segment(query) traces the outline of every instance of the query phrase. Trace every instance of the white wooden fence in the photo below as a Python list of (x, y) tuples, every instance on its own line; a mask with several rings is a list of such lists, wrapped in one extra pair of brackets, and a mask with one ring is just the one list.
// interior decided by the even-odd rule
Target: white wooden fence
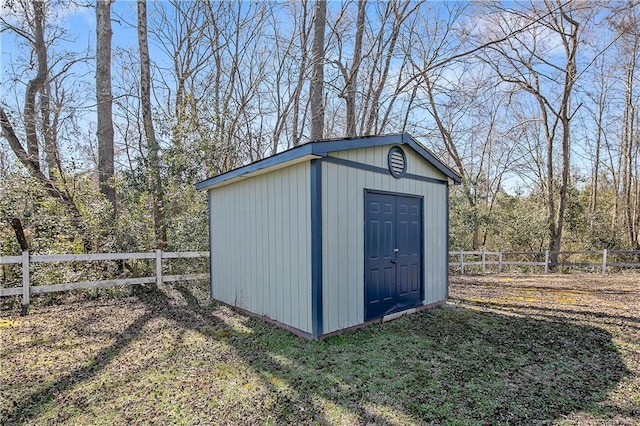
[[(573, 267), (587, 267), (597, 269), (604, 275), (609, 267), (622, 268), (640, 268), (640, 262), (611, 262), (611, 257), (615, 256), (640, 257), (640, 251), (626, 250), (609, 250), (605, 249), (596, 251), (568, 251), (552, 252), (558, 254), (558, 258), (581, 255), (593, 258), (598, 257), (599, 262), (579, 262), (559, 261), (554, 264), (550, 261), (550, 251), (538, 252), (516, 252), (466, 251), (461, 250), (449, 252), (449, 267), (458, 268), (461, 274), (465, 274), (465, 267), (472, 266), (480, 266), (482, 273), (486, 273), (487, 266), (497, 266), (497, 271), (501, 273), (506, 266), (531, 266), (544, 268), (544, 272), (548, 274), (550, 266)], [(523, 260), (527, 258), (542, 258), (545, 260)], [(511, 260), (515, 257), (519, 257), (519, 260)], [(467, 260), (470, 256), (475, 260)]]
[[(162, 259), (200, 258), (209, 256), (209, 252), (164, 252), (156, 249), (155, 253), (111, 253), (89, 254), (39, 255), (31, 255), (26, 251), (20, 256), (0, 256), (0, 264), (22, 264), (22, 287), (0, 288), (0, 297), (22, 295), (23, 305), (28, 306), (30, 302), (30, 295), (35, 294), (84, 289), (153, 283), (157, 285), (168, 282), (205, 279), (209, 278), (209, 273), (173, 275), (162, 275)], [(57, 262), (98, 261), (129, 260), (132, 259), (155, 259), (155, 275), (147, 277), (113, 279), (97, 281), (88, 281), (47, 285), (40, 285), (34, 286), (30, 285), (30, 265), (34, 263)]]
[[(210, 252), (164, 252), (156, 249), (155, 253), (111, 253), (89, 254), (32, 255), (25, 251), (21, 256), (0, 256), (0, 264), (21, 264), (22, 274), (22, 287), (0, 288), (0, 297), (22, 295), (23, 305), (28, 307), (31, 294), (36, 294), (83, 289), (154, 283), (158, 285), (167, 282), (208, 279), (209, 273), (173, 275), (163, 275), (162, 259), (196, 258), (208, 257)], [(128, 278), (32, 286), (30, 282), (30, 265), (34, 263), (129, 260), (132, 259), (148, 259), (155, 260), (155, 276)], [(544, 268), (544, 272), (548, 273), (551, 266), (549, 251), (539, 252), (517, 252), (465, 251), (461, 250), (449, 252), (449, 268), (457, 268), (462, 275), (469, 266), (480, 266), (482, 273), (486, 273), (487, 267), (497, 265), (497, 271), (502, 272), (506, 266), (531, 266)], [(602, 258), (598, 263), (588, 262), (557, 262), (554, 266), (573, 267), (589, 267), (598, 269), (605, 275), (608, 267), (625, 268), (640, 268), (640, 262), (610, 262), (612, 256), (629, 256), (640, 257), (640, 251), (609, 250), (605, 249), (601, 251), (574, 251), (558, 252), (559, 257), (564, 256), (581, 255)], [(522, 260), (527, 257), (537, 257), (545, 260)], [(512, 260), (515, 256), (520, 260)]]

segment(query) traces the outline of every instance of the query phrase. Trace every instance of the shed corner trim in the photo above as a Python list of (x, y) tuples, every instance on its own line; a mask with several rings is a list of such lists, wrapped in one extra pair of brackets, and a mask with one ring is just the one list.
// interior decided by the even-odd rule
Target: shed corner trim
[(323, 333), (323, 278), (322, 274), (323, 262), (322, 253), (323, 249), (322, 242), (322, 159), (312, 159), (310, 162), (310, 199), (311, 241), (311, 315), (312, 339), (318, 339)]

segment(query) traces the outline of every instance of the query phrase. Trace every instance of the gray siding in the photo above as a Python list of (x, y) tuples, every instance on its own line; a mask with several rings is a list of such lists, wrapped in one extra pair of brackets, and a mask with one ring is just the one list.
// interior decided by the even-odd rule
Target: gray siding
[[(356, 169), (324, 162), (322, 171), (323, 245), (323, 332), (327, 333), (362, 323), (364, 319), (364, 189), (380, 190), (424, 196), (424, 266), (425, 304), (446, 300), (447, 277), (446, 270), (447, 231), (446, 216), (446, 185), (407, 179), (396, 179), (389, 175)], [(390, 146), (333, 153), (334, 156), (380, 167), (387, 168), (387, 153)], [(406, 172), (446, 180), (444, 175), (407, 147), (403, 147), (407, 155), (408, 167)]]
[[(331, 153), (328, 155), (336, 157), (384, 168), (388, 168), (387, 157), (388, 151), (394, 145), (387, 145), (385, 146), (374, 147), (363, 149), (357, 149)], [(447, 179), (445, 175), (406, 145), (401, 146), (407, 157), (407, 173), (439, 179), (445, 180)]]
[(310, 235), (310, 174), (309, 161), (215, 189), (210, 191), (210, 220), (212, 297), (227, 303), (270, 318), (307, 332), (311, 332), (311, 264)]

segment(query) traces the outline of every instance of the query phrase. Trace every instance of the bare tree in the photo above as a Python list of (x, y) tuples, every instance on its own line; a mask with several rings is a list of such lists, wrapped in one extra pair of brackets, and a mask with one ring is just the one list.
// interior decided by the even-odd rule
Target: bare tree
[(97, 118), (98, 164), (98, 171), (100, 190), (111, 204), (115, 216), (116, 208), (116, 194), (111, 182), (114, 175), (114, 135), (112, 111), (111, 66), (111, 39), (112, 35), (111, 22), (111, 3), (115, 0), (97, 0), (95, 8), (96, 12), (96, 84)]
[(351, 22), (346, 22), (342, 25), (342, 20), (346, 21), (348, 13), (346, 8), (349, 3), (345, 3), (342, 9), (339, 13), (337, 21), (335, 25), (331, 25), (332, 37), (336, 39), (338, 55), (337, 59), (332, 60), (331, 63), (336, 65), (344, 82), (344, 87), (337, 95), (345, 100), (346, 110), (346, 136), (351, 137), (356, 136), (357, 132), (356, 126), (357, 122), (357, 114), (356, 109), (357, 93), (358, 75), (361, 65), (363, 40), (365, 29), (365, 23), (367, 0), (358, 0), (357, 7), (357, 17), (355, 23), (355, 32), (353, 44), (353, 52), (348, 66), (343, 51), (348, 47), (343, 35), (345, 28), (342, 28), (351, 24)]
[(640, 121), (639, 100), (636, 91), (636, 83), (638, 76), (638, 68), (640, 52), (640, 19), (635, 8), (624, 10), (622, 21), (617, 25), (618, 29), (622, 34), (620, 50), (625, 60), (623, 64), (624, 76), (623, 82), (624, 88), (624, 107), (622, 121), (622, 130), (620, 146), (620, 155), (621, 171), (620, 178), (622, 186), (623, 220), (627, 242), (635, 249), (640, 249), (640, 199), (638, 199), (638, 150), (640, 135), (638, 128)]
[(156, 138), (152, 115), (151, 102), (151, 83), (150, 62), (148, 45), (147, 14), (146, 0), (137, 0), (137, 10), (138, 16), (137, 21), (139, 53), (140, 57), (140, 79), (141, 89), (140, 98), (144, 129), (147, 143), (147, 158), (149, 173), (151, 196), (153, 200), (152, 206), (156, 244), (157, 248), (164, 249), (167, 243), (166, 230), (163, 213), (164, 194), (160, 171), (159, 145)]
[[(65, 34), (65, 30), (51, 24), (47, 19), (51, 4), (35, 0), (21, 0), (5, 5), (9, 11), (19, 18), (19, 23), (10, 22), (5, 16), (0, 16), (0, 32), (9, 31), (24, 41), (30, 50), (31, 61), (29, 68), (36, 69), (36, 73), (26, 84), (22, 107), (23, 143), (15, 125), (16, 121), (6, 112), (5, 105), (0, 106), (0, 126), (4, 137), (18, 160), (43, 186), (49, 195), (60, 202), (69, 212), (73, 226), (83, 235), (85, 248), (89, 250), (92, 246), (85, 234), (85, 227), (82, 221), (81, 214), (70, 190), (60, 163), (56, 139), (64, 95), (64, 90), (57, 86), (65, 77), (73, 65), (85, 59), (69, 55), (56, 57), (55, 64), (62, 67), (53, 74), (49, 60), (49, 47)], [(45, 159), (42, 167), (40, 155), (40, 140), (44, 141)], [(53, 99), (59, 89), (61, 93), (59, 98)]]
[[(546, 147), (544, 163), (546, 168), (544, 182), (540, 182), (545, 192), (546, 216), (552, 265), (556, 263), (561, 244), (569, 181), (571, 145), (571, 121), (575, 110), (571, 103), (573, 91), (577, 77), (577, 62), (576, 57), (579, 45), (580, 23), (574, 16), (575, 10), (559, 1), (545, 0), (543, 9), (539, 10), (538, 3), (531, 3), (528, 10), (501, 9), (496, 16), (500, 21), (493, 23), (496, 29), (500, 28), (506, 33), (512, 32), (513, 25), (525, 25), (533, 20), (536, 24), (528, 32), (509, 38), (503, 43), (491, 46), (491, 51), (500, 55), (487, 58), (487, 63), (492, 66), (502, 81), (515, 86), (533, 97), (539, 108), (539, 121)], [(563, 63), (551, 58), (546, 54), (543, 38), (551, 33), (563, 53)], [(555, 145), (560, 142), (560, 163), (559, 181), (555, 169), (558, 150)], [(554, 89), (558, 90), (560, 94), (556, 99)]]
[[(281, 146), (288, 148), (299, 145), (301, 141), (303, 131), (305, 110), (304, 87), (309, 78), (309, 44), (313, 27), (309, 9), (310, 1), (304, 0), (299, 2), (293, 2), (285, 6), (276, 13), (270, 13), (271, 26), (273, 30), (273, 57), (267, 77), (268, 89), (265, 93), (272, 94), (271, 107), (275, 115), (275, 122), (273, 128), (270, 154), (274, 155)], [(290, 25), (283, 28), (277, 21), (284, 12)]]
[(324, 98), (323, 94), (324, 82), (325, 43), (326, 14), (326, 0), (316, 0), (314, 11), (314, 34), (312, 48), (313, 72), (312, 78), (310, 84), (310, 99), (311, 127), (310, 140), (315, 141), (322, 139), (324, 131)]

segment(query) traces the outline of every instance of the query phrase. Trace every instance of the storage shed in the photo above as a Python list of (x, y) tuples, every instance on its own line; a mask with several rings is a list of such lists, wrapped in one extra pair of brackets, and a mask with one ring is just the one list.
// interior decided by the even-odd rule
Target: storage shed
[(449, 185), (460, 183), (460, 178), (407, 133), (308, 143), (198, 183), (196, 188), (208, 191), (211, 297), (246, 312), (266, 318), (302, 336), (316, 338), (374, 320), (389, 318), (403, 312), (443, 304), (448, 295), (448, 211)]

